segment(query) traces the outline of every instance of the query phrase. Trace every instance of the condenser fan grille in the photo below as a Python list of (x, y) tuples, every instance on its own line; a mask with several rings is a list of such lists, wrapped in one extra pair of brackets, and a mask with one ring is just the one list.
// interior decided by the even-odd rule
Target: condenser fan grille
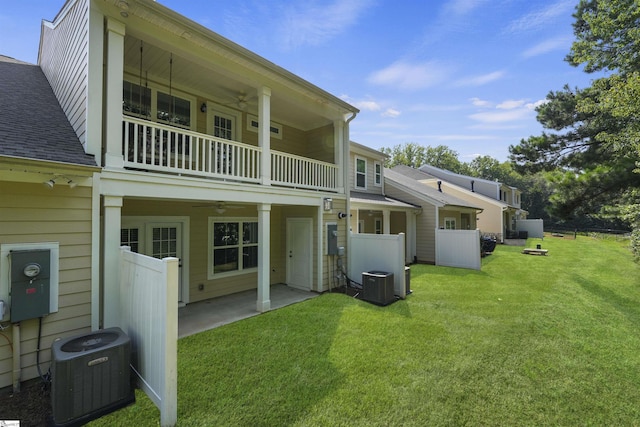
[(108, 333), (94, 333), (88, 336), (79, 337), (64, 344), (61, 348), (62, 351), (67, 352), (83, 352), (103, 347), (112, 343), (118, 339), (118, 334), (106, 332)]

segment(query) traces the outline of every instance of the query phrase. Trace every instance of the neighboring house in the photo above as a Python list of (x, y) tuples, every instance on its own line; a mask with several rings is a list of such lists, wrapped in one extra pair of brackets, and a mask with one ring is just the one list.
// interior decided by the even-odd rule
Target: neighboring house
[[(91, 331), (91, 317), (97, 310), (92, 297), (98, 294), (98, 268), (99, 219), (97, 205), (100, 199), (96, 186), (98, 168), (93, 156), (85, 153), (40, 67), (0, 56), (0, 98), (4, 103), (0, 121), (0, 299), (5, 303), (6, 313), (1, 313), (3, 338), (0, 342), (0, 389), (38, 376), (36, 344), (40, 339), (40, 360), (44, 374), (49, 365), (51, 342), (60, 336)], [(23, 272), (27, 265), (40, 269), (40, 274), (30, 279)], [(10, 317), (20, 320), (18, 324), (9, 323)]]
[[(477, 218), (482, 209), (479, 205), (455, 196), (449, 192), (436, 188), (423, 181), (428, 176), (416, 169), (406, 166), (396, 166), (391, 169), (385, 169), (385, 192), (388, 196), (404, 200), (408, 202), (422, 207), (422, 211), (416, 218), (416, 254), (418, 262), (435, 263), (437, 258), (436, 250), (436, 229), (453, 230), (475, 230), (477, 226)], [(474, 250), (479, 253), (479, 247), (474, 243)]]
[(484, 234), (494, 235), (499, 241), (503, 242), (505, 238), (517, 237), (516, 226), (516, 221), (526, 219), (528, 213), (521, 208), (521, 198), (522, 192), (518, 189), (499, 182), (458, 174), (429, 165), (422, 165), (419, 170), (431, 176), (431, 179), (423, 180), (433, 186), (437, 186), (440, 180), (442, 186), (447, 187), (447, 191), (463, 199), (478, 204), (484, 211), (479, 215), (478, 226)]
[(405, 258), (406, 262), (412, 262), (416, 256), (416, 217), (421, 211), (420, 206), (404, 202), (396, 198), (388, 197), (385, 193), (385, 175), (384, 161), (387, 157), (384, 153), (351, 141), (350, 162), (352, 169), (350, 176), (350, 228), (353, 233), (386, 234), (394, 234), (405, 233), (405, 241), (406, 249)]

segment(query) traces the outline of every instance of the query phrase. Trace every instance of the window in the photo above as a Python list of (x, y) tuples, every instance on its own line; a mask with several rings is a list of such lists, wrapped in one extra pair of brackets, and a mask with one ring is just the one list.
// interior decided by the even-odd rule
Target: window
[(151, 116), (151, 89), (147, 87), (142, 87), (138, 85), (124, 80), (123, 85), (123, 112), (133, 115), (148, 118)]
[(140, 251), (139, 228), (122, 228), (121, 231), (121, 243), (120, 241), (121, 246), (129, 246), (132, 252), (138, 253)]
[(169, 94), (165, 92), (166, 88), (160, 88), (152, 83), (148, 85), (142, 86), (123, 79), (123, 113), (129, 115), (143, 118), (149, 120), (155, 120), (156, 122), (190, 129), (194, 118), (196, 118), (191, 116), (195, 113), (192, 108), (195, 103), (195, 98), (185, 93), (175, 93)]
[(172, 125), (176, 125), (189, 128), (191, 123), (191, 105), (190, 101), (179, 97), (167, 94), (162, 92), (157, 92), (157, 119), (162, 122), (166, 122)]
[(382, 219), (380, 218), (375, 218), (374, 222), (375, 226), (375, 234), (382, 234)]
[(455, 218), (450, 217), (446, 217), (444, 220), (445, 224), (445, 229), (450, 230), (455, 230), (456, 228), (456, 222)]
[(213, 136), (220, 138), (229, 140), (233, 140), (233, 136), (234, 122), (232, 117), (215, 114), (213, 121)]
[[(259, 126), (259, 122), (257, 117), (252, 115), (247, 115), (247, 129), (254, 132), (258, 132)], [(282, 139), (282, 131), (283, 133), (282, 125), (275, 123), (271, 122), (270, 129), (271, 136), (276, 137), (274, 138)]]
[(236, 273), (257, 268), (258, 264), (258, 224), (256, 219), (232, 219), (226, 220), (215, 218), (210, 218), (210, 258), (209, 277), (215, 277), (227, 273)]
[(382, 166), (380, 162), (375, 162), (374, 165), (375, 176), (374, 177), (374, 183), (377, 187), (382, 185)]
[(365, 189), (367, 188), (366, 183), (366, 160), (361, 158), (355, 158), (355, 188)]

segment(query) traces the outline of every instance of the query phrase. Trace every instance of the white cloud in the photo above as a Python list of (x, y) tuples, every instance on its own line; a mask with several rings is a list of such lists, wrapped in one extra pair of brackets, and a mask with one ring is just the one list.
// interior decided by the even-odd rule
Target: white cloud
[(444, 6), (445, 11), (458, 15), (464, 15), (472, 11), (478, 7), (487, 0), (452, 0)]
[(516, 20), (512, 21), (507, 28), (507, 32), (513, 33), (517, 33), (537, 30), (549, 24), (556, 18), (572, 10), (575, 6), (575, 0), (562, 0), (532, 12), (525, 15)]
[(474, 106), (479, 107), (487, 107), (491, 105), (491, 104), (489, 101), (483, 100), (479, 98), (475, 97), (471, 98), (470, 99), (470, 100)]
[(497, 109), (510, 110), (515, 109), (521, 107), (526, 104), (526, 100), (507, 100), (502, 102), (497, 105), (496, 106)]
[(473, 120), (484, 123), (502, 123), (515, 121), (520, 120), (526, 118), (530, 114), (530, 110), (526, 109), (510, 109), (512, 110), (492, 111), (482, 112), (473, 114), (469, 116)]
[(303, 2), (286, 5), (283, 10), (278, 10), (282, 15), (278, 18), (281, 24), (278, 28), (279, 37), (285, 48), (291, 49), (307, 45), (318, 45), (340, 34), (355, 23), (365, 10), (373, 3), (369, 0), (335, 0), (331, 3), (319, 2)]
[(401, 115), (401, 113), (399, 110), (392, 108), (387, 108), (382, 114), (383, 117), (386, 117), (395, 118)]
[(554, 51), (558, 50), (567, 51), (571, 45), (572, 41), (572, 37), (564, 36), (546, 40), (533, 46), (522, 53), (522, 57), (529, 58), (545, 54)]
[(368, 81), (373, 84), (384, 86), (392, 86), (399, 89), (406, 90), (410, 90), (423, 89), (437, 84), (445, 80), (449, 74), (450, 71), (448, 66), (435, 62), (411, 63), (402, 61), (398, 61), (381, 70), (374, 72), (369, 76)]
[(464, 78), (459, 80), (454, 83), (454, 86), (460, 87), (467, 86), (481, 86), (500, 79), (505, 75), (505, 71), (497, 71), (481, 75)]

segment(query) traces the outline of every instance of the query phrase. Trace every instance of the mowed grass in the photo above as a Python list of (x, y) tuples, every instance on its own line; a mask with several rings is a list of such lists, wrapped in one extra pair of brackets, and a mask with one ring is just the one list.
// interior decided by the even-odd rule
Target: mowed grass
[[(178, 362), (178, 426), (439, 426), (640, 425), (640, 272), (624, 242), (586, 237), (570, 240), (551, 238), (529, 240), (528, 246), (539, 244), (550, 252), (548, 256), (521, 255), (521, 247), (498, 246), (494, 254), (484, 258), (481, 272), (424, 265), (412, 266), (411, 296), (384, 308), (334, 293), (179, 340)], [(93, 425), (158, 426), (160, 413), (143, 393), (138, 392), (136, 404), (98, 420)]]

